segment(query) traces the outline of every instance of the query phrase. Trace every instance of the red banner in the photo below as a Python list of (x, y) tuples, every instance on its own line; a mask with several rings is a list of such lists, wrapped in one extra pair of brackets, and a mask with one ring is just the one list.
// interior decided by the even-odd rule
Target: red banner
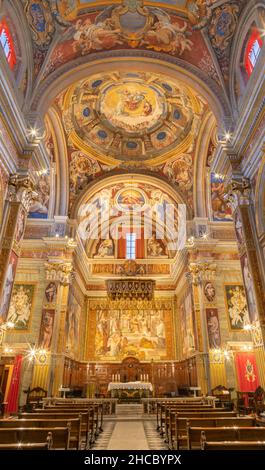
[(15, 361), (10, 386), (7, 399), (7, 410), (5, 410), (9, 413), (12, 413), (17, 412), (18, 408), (18, 399), (20, 380), (21, 371), (23, 356), (21, 355), (17, 355), (15, 359)]
[(238, 378), (239, 390), (240, 391), (248, 392), (255, 391), (259, 384), (259, 380), (257, 366), (255, 357), (254, 353), (248, 352), (241, 352), (236, 354), (235, 361), (237, 373)]

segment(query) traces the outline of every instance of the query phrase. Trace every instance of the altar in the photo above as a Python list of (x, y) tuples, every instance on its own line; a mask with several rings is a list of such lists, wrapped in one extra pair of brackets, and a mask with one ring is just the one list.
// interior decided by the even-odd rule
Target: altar
[(135, 401), (144, 397), (152, 397), (153, 388), (152, 384), (149, 382), (134, 381), (136, 382), (124, 382), (126, 383), (118, 382), (110, 382), (108, 386), (108, 391), (112, 398), (118, 398), (125, 401)]

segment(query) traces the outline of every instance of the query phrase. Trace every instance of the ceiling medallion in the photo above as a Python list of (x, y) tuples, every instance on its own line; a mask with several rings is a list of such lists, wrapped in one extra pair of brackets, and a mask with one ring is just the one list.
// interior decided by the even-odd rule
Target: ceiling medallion
[(101, 119), (105, 118), (107, 123), (111, 126), (113, 130), (118, 129), (127, 133), (138, 133), (142, 131), (146, 131), (153, 130), (161, 124), (161, 118), (165, 118), (167, 107), (164, 94), (154, 85), (148, 85), (141, 80), (132, 79), (128, 80), (124, 80), (123, 83), (112, 83), (102, 90), (99, 99), (99, 112)]

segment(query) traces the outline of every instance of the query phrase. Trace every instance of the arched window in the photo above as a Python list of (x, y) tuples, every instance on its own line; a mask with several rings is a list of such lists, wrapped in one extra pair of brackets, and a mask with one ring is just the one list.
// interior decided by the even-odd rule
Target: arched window
[(247, 41), (245, 49), (244, 62), (244, 66), (247, 73), (248, 77), (250, 77), (253, 71), (259, 56), (262, 46), (263, 42), (260, 34), (257, 28), (255, 27), (254, 27)]
[(0, 43), (2, 47), (7, 60), (10, 67), (13, 71), (13, 69), (16, 63), (16, 57), (14, 43), (10, 31), (6, 22), (3, 18), (0, 23)]

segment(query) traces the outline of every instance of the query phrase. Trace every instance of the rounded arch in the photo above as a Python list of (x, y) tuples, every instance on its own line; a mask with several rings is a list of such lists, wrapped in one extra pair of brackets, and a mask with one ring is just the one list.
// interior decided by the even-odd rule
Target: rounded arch
[[(71, 219), (77, 219), (79, 210), (82, 205), (85, 204), (88, 198), (90, 199), (100, 191), (108, 186), (112, 184), (115, 185), (129, 180), (134, 183), (141, 183), (153, 185), (170, 196), (176, 204), (185, 204), (185, 201), (183, 197), (174, 185), (170, 184), (167, 180), (159, 175), (153, 175), (142, 172), (125, 172), (122, 174), (114, 170), (111, 175), (104, 176), (90, 183), (77, 198), (72, 208), (70, 216)], [(191, 212), (187, 207), (187, 218), (191, 217)]]
[(265, 203), (265, 152), (263, 156), (258, 173), (257, 178), (255, 196), (255, 209), (257, 229), (258, 236), (261, 237), (265, 235), (265, 209), (264, 211)]
[[(102, 180), (91, 183), (83, 192), (75, 203), (71, 215), (72, 222), (78, 229), (79, 236), (83, 243), (88, 258), (100, 257), (98, 250), (102, 242), (104, 253), (114, 259), (125, 258), (125, 246), (123, 242), (119, 243), (117, 236), (121, 229), (124, 233), (135, 232), (139, 234), (138, 252), (138, 257), (144, 259), (150, 257), (158, 257), (161, 253), (164, 258), (171, 259), (175, 257), (177, 248), (174, 243), (182, 243), (180, 236), (185, 236), (184, 223), (186, 228), (185, 208), (179, 206), (186, 203), (176, 189), (159, 177), (138, 173), (130, 173), (120, 174), (116, 173), (106, 177)], [(143, 208), (146, 208), (145, 212), (129, 213), (120, 208), (116, 198), (130, 187), (142, 195)], [(107, 218), (101, 215), (98, 220), (99, 207), (103, 207), (99, 202), (101, 197), (108, 198), (109, 209)], [(160, 218), (160, 208), (165, 208), (164, 204), (171, 204), (171, 209)], [(106, 246), (104, 237), (98, 234), (109, 234), (110, 238)], [(156, 237), (155, 246), (151, 244), (154, 236)], [(114, 207), (119, 209), (113, 212)], [(159, 254), (157, 249), (159, 244)], [(159, 203), (157, 207), (155, 202)], [(192, 214), (188, 213), (188, 217)]]
[(115, 70), (120, 71), (124, 71), (128, 70), (128, 61), (130, 64), (130, 70), (132, 71), (141, 69), (141, 71), (147, 70), (151, 72), (163, 74), (169, 77), (183, 81), (197, 92), (206, 100), (216, 117), (218, 123), (222, 128), (225, 120), (231, 116), (231, 112), (229, 102), (218, 85), (198, 68), (178, 58), (168, 57), (164, 54), (135, 50), (133, 51), (111, 51), (99, 53), (77, 59), (59, 68), (45, 79), (36, 89), (31, 102), (31, 111), (40, 114), (44, 116), (50, 106), (58, 94), (74, 83), (87, 77), (92, 75)]
[(69, 175), (68, 160), (67, 155), (68, 155), (66, 142), (64, 137), (64, 133), (61, 121), (55, 109), (51, 108), (47, 114), (47, 118), (50, 125), (50, 128), (54, 143), (54, 152), (56, 168), (55, 177), (55, 182), (54, 186), (55, 190), (55, 194), (53, 196), (55, 201), (54, 208), (54, 215), (66, 215), (68, 211), (69, 191)]
[(198, 143), (196, 150), (195, 160), (194, 183), (194, 213), (195, 217), (199, 217), (203, 218), (210, 216), (209, 211), (208, 203), (209, 199), (209, 184), (207, 184), (207, 170), (206, 166), (207, 162), (207, 156), (210, 143), (213, 136), (213, 133), (216, 127), (216, 122), (212, 113), (208, 113), (203, 122), (200, 132)]
[(235, 119), (238, 112), (240, 99), (242, 90), (246, 90), (251, 82), (253, 77), (251, 76), (247, 83), (244, 83), (242, 72), (242, 67), (240, 61), (246, 38), (254, 22), (258, 28), (264, 29), (264, 25), (261, 20), (260, 9), (265, 9), (265, 6), (263, 2), (255, 2), (251, 0), (247, 4), (244, 11), (241, 15), (233, 43), (231, 51), (230, 63), (232, 64), (230, 75), (229, 84), (232, 108), (234, 111), (234, 117)]
[(0, 227), (2, 224), (3, 215), (4, 205), (4, 190), (2, 178), (1, 169), (0, 170)]

